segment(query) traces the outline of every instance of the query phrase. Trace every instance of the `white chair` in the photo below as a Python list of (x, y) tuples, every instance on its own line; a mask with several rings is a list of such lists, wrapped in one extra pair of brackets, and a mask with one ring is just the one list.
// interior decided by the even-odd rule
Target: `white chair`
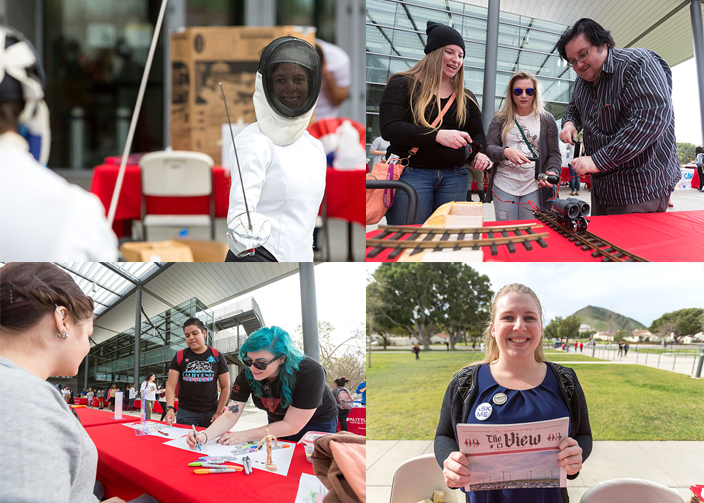
[[(211, 157), (203, 153), (186, 151), (159, 151), (144, 155), (139, 162), (141, 170), (142, 188), (142, 223), (144, 231), (144, 240), (147, 240), (147, 229), (151, 227), (172, 227), (176, 229), (186, 227), (210, 227), (211, 239), (215, 239), (215, 218), (214, 201), (212, 195), (212, 169), (214, 162)], [(147, 214), (146, 207), (146, 200), (148, 196), (177, 197), (210, 196), (210, 214), (179, 214), (175, 215), (161, 214)]]
[(455, 492), (445, 484), (442, 471), (435, 458), (434, 454), (426, 454), (409, 459), (397, 467), (393, 476), (390, 503), (416, 503), (425, 499), (432, 498), (433, 490), (441, 490), (445, 492), (445, 502), (453, 502), (464, 503), (465, 499), (464, 495), (460, 498), (455, 496)]
[(675, 490), (667, 487), (661, 484), (646, 480), (631, 478), (623, 478), (604, 481), (595, 485), (586, 491), (581, 498), (580, 503), (683, 503), (683, 497)]

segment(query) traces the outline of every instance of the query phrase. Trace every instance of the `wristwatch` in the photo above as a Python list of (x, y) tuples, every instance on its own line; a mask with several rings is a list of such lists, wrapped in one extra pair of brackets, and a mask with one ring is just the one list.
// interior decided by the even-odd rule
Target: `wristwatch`
[(167, 406), (166, 409), (168, 411), (170, 409), (175, 411), (176, 413), (176, 411), (175, 407), (171, 406)]

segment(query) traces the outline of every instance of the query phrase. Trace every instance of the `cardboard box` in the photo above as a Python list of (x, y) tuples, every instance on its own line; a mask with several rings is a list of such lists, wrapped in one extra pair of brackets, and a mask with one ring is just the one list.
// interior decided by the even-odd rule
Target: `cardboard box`
[(127, 242), (120, 245), (120, 250), (126, 261), (131, 262), (224, 262), (228, 249), (227, 245), (221, 242), (180, 239), (173, 239), (159, 242)]
[(171, 34), (172, 95), (171, 114), (171, 145), (174, 150), (186, 150), (206, 153), (214, 159), (216, 165), (221, 165), (221, 126), (228, 121), (219, 86), (220, 81), (226, 96), (231, 120), (234, 125), (240, 117), (246, 123), (256, 122), (252, 97), (254, 92), (255, 78), (262, 50), (274, 39), (285, 36), (295, 36), (314, 44), (315, 28), (283, 26), (279, 27), (192, 27)]

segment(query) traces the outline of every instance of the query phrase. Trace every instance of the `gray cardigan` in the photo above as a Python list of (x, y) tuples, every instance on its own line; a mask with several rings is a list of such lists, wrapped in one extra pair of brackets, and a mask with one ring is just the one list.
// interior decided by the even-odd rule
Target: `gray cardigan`
[[(561, 172), (561, 163), (562, 159), (558, 141), (558, 129), (554, 117), (548, 111), (541, 113), (541, 132), (539, 142), (539, 149), (540, 157), (536, 164), (536, 174), (550, 171), (559, 176)], [(506, 160), (501, 133), (504, 123), (495, 115), (491, 122), (486, 136), (487, 142), (485, 153), (493, 163), (490, 173), (489, 185), (485, 200), (488, 204), (493, 201), (493, 180), (500, 161)], [(546, 201), (554, 196), (555, 188), (540, 187), (539, 192), (539, 198), (540, 208), (546, 210), (551, 209), (551, 205)]]

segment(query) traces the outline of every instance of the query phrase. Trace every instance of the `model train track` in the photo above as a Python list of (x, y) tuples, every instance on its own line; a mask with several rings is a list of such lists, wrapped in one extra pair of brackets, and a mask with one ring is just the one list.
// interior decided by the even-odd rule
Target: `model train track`
[[(489, 247), (492, 255), (498, 255), (498, 246), (505, 245), (510, 253), (515, 253), (517, 244), (521, 245), (528, 251), (532, 250), (532, 242), (536, 242), (540, 247), (545, 248), (547, 244), (544, 239), (548, 237), (548, 233), (536, 233), (532, 228), (539, 226), (535, 224), (522, 224), (513, 226), (449, 229), (445, 228), (429, 227), (378, 226), (382, 232), (375, 237), (366, 241), (366, 247), (374, 247), (367, 254), (367, 258), (374, 258), (385, 249), (393, 248), (388, 258), (393, 261), (405, 250), (412, 249), (411, 256), (426, 250), (438, 251), (449, 248), (456, 250), (467, 248), (478, 250), (482, 247)], [(455, 234), (456, 240), (449, 240)], [(487, 238), (482, 238), (483, 234), (487, 234)], [(470, 235), (472, 239), (465, 239)]]
[(534, 212), (534, 216), (540, 221), (577, 246), (581, 247), (583, 251), (591, 251), (591, 256), (595, 258), (601, 257), (601, 262), (647, 262), (649, 261), (626, 250), (615, 245), (584, 229), (579, 228), (572, 230), (565, 227), (560, 223), (557, 217), (549, 212)]

